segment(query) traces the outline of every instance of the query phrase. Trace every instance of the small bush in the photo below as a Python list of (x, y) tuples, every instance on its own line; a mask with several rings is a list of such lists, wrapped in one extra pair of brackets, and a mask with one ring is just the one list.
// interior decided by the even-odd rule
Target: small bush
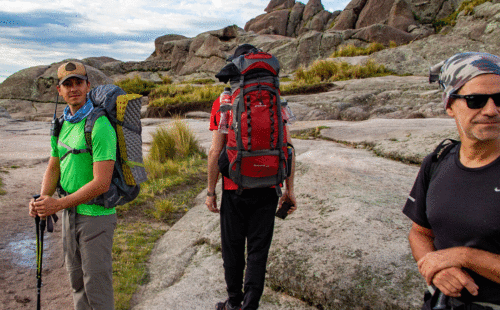
[(164, 75), (160, 75), (160, 77), (165, 85), (172, 84), (173, 81), (171, 77), (167, 75), (163, 76)]
[(334, 58), (337, 57), (349, 57), (365, 55), (369, 55), (386, 48), (383, 44), (379, 43), (370, 43), (368, 47), (364, 48), (357, 47), (351, 44), (339, 47), (337, 51), (333, 53), (330, 57)]
[(116, 85), (122, 88), (126, 93), (131, 94), (140, 94), (146, 96), (155, 88), (157, 87), (155, 83), (150, 81), (147, 81), (142, 79), (138, 76), (135, 77), (131, 79), (129, 78), (115, 83), (115, 86)]
[(154, 203), (154, 209), (152, 212), (153, 217), (156, 219), (161, 220), (165, 220), (169, 218), (170, 214), (175, 212), (179, 209), (178, 208), (174, 203), (172, 200), (166, 199), (162, 199), (160, 200), (156, 200)]
[(224, 85), (208, 85), (197, 87), (190, 85), (183, 86), (173, 85), (165, 85), (157, 88), (150, 93), (150, 105), (154, 107), (164, 107), (170, 105), (195, 102), (208, 102), (212, 103), (222, 92), (224, 89)]
[(281, 85), (280, 88), (281, 95), (284, 96), (304, 94), (313, 94), (325, 92), (330, 90), (334, 86), (333, 83), (328, 82), (324, 82), (312, 84), (307, 84), (302, 81), (298, 81), (300, 82), (295, 82), (287, 84)]
[(213, 79), (206, 78), (204, 79), (194, 79), (183, 81), (182, 84), (214, 84), (216, 81)]
[(6, 192), (3, 188), (2, 190), (3, 183), (1, 177), (0, 180), (0, 195), (5, 195), (6, 193)]
[[(1, 175), (0, 178), (0, 195), (4, 195), (7, 193), (3, 188), (3, 184), (4, 186)], [(3, 170), (1, 166), (0, 169), (0, 173), (7, 174), (8, 172), (7, 170)], [(17, 166), (11, 166), (11, 168), (17, 168)]]
[(203, 154), (193, 133), (189, 129), (185, 123), (179, 120), (175, 120), (168, 128), (162, 127), (158, 127), (157, 131), (153, 134), (153, 139), (148, 157), (150, 161), (164, 163), (169, 159), (182, 158), (197, 154)]
[(164, 127), (159, 127), (153, 135), (153, 139), (151, 147), (149, 153), (149, 159), (154, 162), (163, 163), (169, 158), (174, 158), (175, 154), (175, 142), (173, 137), (168, 130)]
[(372, 60), (367, 61), (366, 65), (351, 65), (345, 62), (341, 62), (320, 60), (315, 62), (307, 69), (299, 68), (295, 73), (295, 79), (297, 83), (316, 84), (324, 81), (328, 81), (332, 82), (341, 80), (358, 79), (371, 77), (388, 75), (392, 73), (382, 65), (378, 65)]
[(463, 2), (457, 11), (463, 11), (465, 15), (472, 15), (474, 11), (474, 7), (475, 7), (482, 4), (486, 2), (491, 2), (491, 0), (469, 0)]
[(486, 2), (490, 2), (490, 0), (467, 0), (462, 2), (459, 8), (453, 13), (446, 17), (442, 19), (437, 20), (432, 23), (437, 33), (440, 32), (443, 27), (448, 26), (455, 26), (458, 15), (463, 11), (465, 15), (472, 15), (475, 7), (482, 4)]

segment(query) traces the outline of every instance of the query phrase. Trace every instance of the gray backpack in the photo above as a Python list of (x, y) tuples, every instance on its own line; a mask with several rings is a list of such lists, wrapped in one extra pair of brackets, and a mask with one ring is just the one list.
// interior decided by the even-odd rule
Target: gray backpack
[[(117, 154), (110, 188), (107, 192), (86, 203), (104, 206), (106, 208), (110, 208), (127, 203), (135, 199), (139, 193), (141, 183), (147, 180), (147, 176), (143, 161), (142, 150), (142, 129), (140, 119), (141, 95), (127, 94), (117, 86), (109, 84), (97, 86), (90, 91), (88, 96), (94, 105), (94, 110), (87, 116), (84, 129), (86, 144), (86, 149), (74, 149), (59, 142), (57, 142), (69, 150), (61, 159), (62, 162), (67, 154), (76, 154), (89, 152), (92, 156), (92, 130), (97, 119), (102, 116), (106, 116), (116, 131), (117, 137)], [(52, 135), (58, 137), (63, 120), (62, 116), (53, 122)], [(57, 189), (60, 196), (68, 195), (59, 184)]]

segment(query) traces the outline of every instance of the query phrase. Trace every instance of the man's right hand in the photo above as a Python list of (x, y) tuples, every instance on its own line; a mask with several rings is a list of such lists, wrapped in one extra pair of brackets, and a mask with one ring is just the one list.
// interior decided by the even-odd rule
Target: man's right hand
[(459, 297), (462, 295), (460, 293), (464, 288), (468, 290), (472, 295), (476, 296), (478, 293), (478, 287), (470, 275), (465, 271), (459, 268), (455, 267), (451, 267), (442, 270), (436, 273), (433, 278), (432, 282), (441, 292), (447, 296), (454, 297)]
[(294, 191), (285, 190), (285, 191), (280, 198), (278, 202), (278, 209), (282, 207), (282, 206), (285, 201), (286, 201), (293, 205), (292, 206), (288, 211), (287, 213), (290, 215), (291, 214), (297, 209), (297, 204), (295, 196), (293, 192)]
[(215, 195), (211, 196), (207, 196), (206, 198), (205, 205), (207, 206), (208, 210), (214, 213), (218, 213), (220, 212), (217, 206), (217, 196)]

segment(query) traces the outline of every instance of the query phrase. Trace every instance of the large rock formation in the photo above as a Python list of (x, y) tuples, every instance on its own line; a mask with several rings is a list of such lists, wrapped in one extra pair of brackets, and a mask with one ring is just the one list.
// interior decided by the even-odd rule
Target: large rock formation
[[(122, 62), (108, 57), (90, 58), (84, 60), (90, 67), (96, 69), (96, 84), (139, 76), (143, 79), (161, 83), (163, 76), (168, 75), (175, 79), (212, 78), (225, 64), (226, 59), (240, 43), (249, 43), (276, 55), (280, 61), (283, 75), (290, 74), (299, 67), (305, 67), (317, 60), (327, 58), (342, 45), (351, 44), (363, 48), (373, 41), (389, 45), (391, 41), (401, 46), (374, 53), (370, 57), (399, 74), (412, 74), (425, 75), (429, 67), (445, 57), (464, 50), (497, 52), (500, 38), (497, 17), (499, 1), (488, 2), (476, 7), (472, 15), (459, 14), (455, 27), (445, 27), (438, 35), (432, 35), (435, 29), (426, 23), (444, 17), (458, 7), (462, 0), (432, 0), (421, 2), (411, 2), (407, 0), (352, 0), (338, 17), (324, 9), (319, 0), (310, 0), (307, 5), (291, 0), (272, 0), (266, 9), (268, 13), (248, 23), (247, 27), (263, 26), (261, 30), (246, 31), (236, 26), (229, 26), (219, 30), (202, 33), (193, 38), (177, 35), (166, 35), (156, 39), (154, 52), (144, 61)], [(49, 70), (50, 66), (41, 66), (23, 70), (6, 79), (0, 86), (0, 98), (22, 99), (36, 101), (53, 101), (55, 92), (55, 69)], [(285, 22), (279, 19), (286, 15)], [(263, 34), (267, 32), (280, 34)]]
[(500, 47), (500, 24), (496, 16), (500, 13), (500, 2), (496, 0), (496, 3), (488, 2), (475, 7), (472, 14), (467, 16), (462, 13), (458, 15), (457, 22), (453, 28), (449, 26), (442, 29), (439, 34), (429, 36), (420, 40), (417, 40), (409, 44), (390, 49), (383, 50), (369, 56), (378, 63), (384, 64), (387, 68), (399, 74), (427, 75), (430, 67), (438, 62), (451, 56), (458, 52), (472, 51), (485, 52), (497, 54)]
[[(46, 66), (38, 66), (25, 69), (15, 73), (7, 78), (0, 86), (0, 99), (19, 99), (42, 102), (48, 102), (55, 101), (57, 92), (56, 86), (58, 81), (57, 76), (57, 70), (59, 65), (70, 60), (66, 60)], [(111, 58), (89, 58), (82, 61), (86, 66), (87, 72), (91, 85), (96, 85), (112, 83), (112, 80), (102, 72), (89, 64), (101, 65), (115, 60)]]
[(337, 30), (358, 29), (375, 24), (384, 24), (407, 32), (410, 25), (430, 24), (439, 19), (446, 17), (455, 11), (464, 0), (438, 0), (420, 1), (398, 0), (352, 0), (346, 7), (339, 16), (336, 21), (333, 29)]
[(295, 2), (295, 0), (272, 0), (265, 10), (268, 13), (260, 15), (246, 23), (245, 27), (245, 31), (252, 31), (259, 34), (273, 34), (292, 37), (296, 37), (311, 30), (320, 31), (326, 30), (340, 12), (340, 11), (332, 13), (325, 10), (320, 0), (310, 0), (305, 6), (300, 2)]

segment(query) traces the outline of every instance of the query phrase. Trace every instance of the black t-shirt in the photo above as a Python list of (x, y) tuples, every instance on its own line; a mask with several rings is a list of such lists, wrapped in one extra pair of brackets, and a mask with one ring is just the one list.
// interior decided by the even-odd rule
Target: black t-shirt
[[(425, 181), (429, 179), (425, 167), (431, 164), (431, 156), (425, 158), (409, 197), (402, 212), (418, 225), (431, 229), (435, 236), (434, 245), (437, 250), (460, 246), (465, 246), (480, 249), (496, 254), (500, 254), (500, 158), (481, 168), (468, 168), (461, 164), (459, 158), (459, 144), (441, 162), (427, 188)], [(500, 284), (489, 280), (469, 270), (466, 270), (473, 278), (479, 288), (479, 295), (475, 297), (463, 290), (461, 300), (465, 302), (480, 301), (500, 304)]]

